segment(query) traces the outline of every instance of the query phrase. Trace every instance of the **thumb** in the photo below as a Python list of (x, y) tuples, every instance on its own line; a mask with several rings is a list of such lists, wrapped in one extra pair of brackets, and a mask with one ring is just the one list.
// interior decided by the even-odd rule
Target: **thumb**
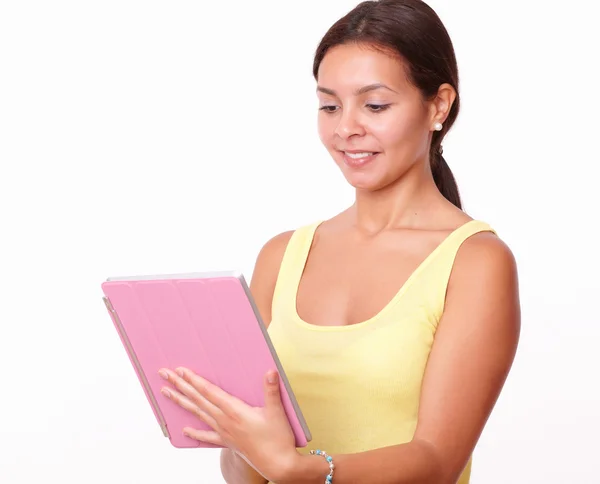
[(265, 379), (265, 406), (268, 408), (277, 408), (282, 406), (280, 391), (279, 376), (277, 371), (273, 370), (267, 372)]

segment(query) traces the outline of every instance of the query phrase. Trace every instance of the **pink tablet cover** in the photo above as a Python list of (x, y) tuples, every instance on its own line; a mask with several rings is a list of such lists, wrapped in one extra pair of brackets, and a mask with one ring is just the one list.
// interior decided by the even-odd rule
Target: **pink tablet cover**
[(188, 367), (200, 375), (253, 406), (264, 406), (263, 380), (268, 369), (279, 368), (282, 400), (295, 435), (297, 447), (304, 447), (310, 439), (310, 434), (291, 393), (286, 387), (288, 383), (276, 357), (272, 352), (268, 335), (257, 319), (245, 282), (241, 276), (224, 276), (205, 278), (176, 277), (162, 280), (157, 276), (157, 280), (115, 280), (102, 283), (108, 310), (163, 432), (175, 447), (216, 447), (184, 436), (181, 430), (186, 426), (202, 429), (209, 429), (204, 423), (162, 395), (159, 390), (167, 383), (156, 373), (162, 367), (174, 369), (179, 366)]

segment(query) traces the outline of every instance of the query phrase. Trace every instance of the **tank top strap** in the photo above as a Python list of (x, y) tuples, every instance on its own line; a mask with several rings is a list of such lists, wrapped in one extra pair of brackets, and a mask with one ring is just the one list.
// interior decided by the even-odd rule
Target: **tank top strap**
[(453, 261), (462, 244), (473, 235), (482, 232), (489, 231), (495, 234), (497, 233), (487, 222), (475, 219), (465, 223), (453, 231), (439, 247), (440, 256), (449, 258)]
[(272, 320), (277, 316), (288, 315), (295, 310), (295, 305), (297, 289), (311, 248), (315, 232), (321, 221), (317, 221), (300, 227), (294, 231), (289, 240), (281, 262), (275, 286), (272, 303)]
[(443, 312), (448, 285), (455, 260), (459, 250), (464, 242), (472, 236), (481, 232), (490, 232), (497, 234), (496, 230), (487, 223), (483, 221), (475, 219), (465, 223), (452, 232), (436, 249), (429, 259), (428, 263), (420, 275), (415, 285), (415, 290), (426, 299), (426, 306), (432, 310), (436, 320), (439, 320)]

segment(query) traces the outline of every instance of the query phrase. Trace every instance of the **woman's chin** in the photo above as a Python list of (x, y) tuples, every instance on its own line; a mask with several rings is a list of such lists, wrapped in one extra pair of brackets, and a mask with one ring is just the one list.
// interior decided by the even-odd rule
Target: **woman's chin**
[(354, 189), (362, 191), (375, 191), (381, 188), (384, 184), (382, 179), (371, 174), (362, 173), (362, 174), (355, 173), (349, 174), (344, 172), (344, 176), (346, 180)]
[(377, 165), (373, 163), (358, 169), (355, 167), (349, 167), (346, 163), (336, 160), (339, 169), (346, 180), (351, 186), (357, 190), (366, 191), (375, 191), (383, 187), (386, 183), (386, 170), (382, 168), (382, 164)]

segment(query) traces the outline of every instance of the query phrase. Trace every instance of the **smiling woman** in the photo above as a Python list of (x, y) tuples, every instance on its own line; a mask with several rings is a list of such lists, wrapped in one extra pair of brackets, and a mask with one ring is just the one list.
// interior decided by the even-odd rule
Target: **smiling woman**
[[(460, 206), (458, 190), (451, 172), (442, 155), (441, 142), (456, 120), (460, 106), (458, 69), (452, 43), (440, 19), (428, 6), (421, 2), (382, 1), (361, 3), (331, 28), (318, 47), (315, 57), (313, 73), (318, 82), (317, 91), (320, 95), (321, 111), (328, 113), (339, 112), (343, 106), (348, 120), (353, 121), (351, 110), (357, 108), (365, 114), (386, 113), (387, 119), (371, 118), (372, 133), (399, 145), (403, 142), (421, 142), (420, 148), (427, 147), (434, 179), (442, 193), (455, 205)], [(336, 140), (331, 140), (331, 123), (319, 118), (321, 139), (330, 151), (336, 151)], [(323, 64), (330, 64), (342, 82), (339, 93), (329, 87)], [(340, 122), (336, 129), (345, 130), (353, 128)], [(432, 118), (435, 132), (423, 139), (424, 134), (429, 134)], [(374, 77), (373, 66), (379, 69), (380, 77)], [(358, 85), (354, 92), (348, 92), (348, 87)], [(408, 149), (414, 157), (414, 147)], [(354, 128), (362, 125), (356, 121)]]
[(441, 141), (455, 121), (459, 107), (458, 69), (451, 41), (437, 14), (421, 0), (385, 0), (363, 2), (333, 25), (318, 46), (313, 67), (319, 104), (319, 137), (357, 196), (353, 205), (334, 217), (277, 235), (266, 243), (257, 259), (250, 287), (314, 439), (311, 449), (296, 449), (282, 409), (277, 381), (265, 380), (265, 408), (251, 408), (183, 368), (180, 374), (164, 368), (166, 378), (174, 384), (168, 396), (214, 428), (209, 433), (186, 429), (192, 437), (223, 445), (221, 469), (228, 483), (382, 483), (469, 483), (472, 454), (511, 368), (519, 337), (520, 317), (517, 272), (511, 251), (486, 222), (472, 219), (463, 211), (455, 180), (442, 154)]

